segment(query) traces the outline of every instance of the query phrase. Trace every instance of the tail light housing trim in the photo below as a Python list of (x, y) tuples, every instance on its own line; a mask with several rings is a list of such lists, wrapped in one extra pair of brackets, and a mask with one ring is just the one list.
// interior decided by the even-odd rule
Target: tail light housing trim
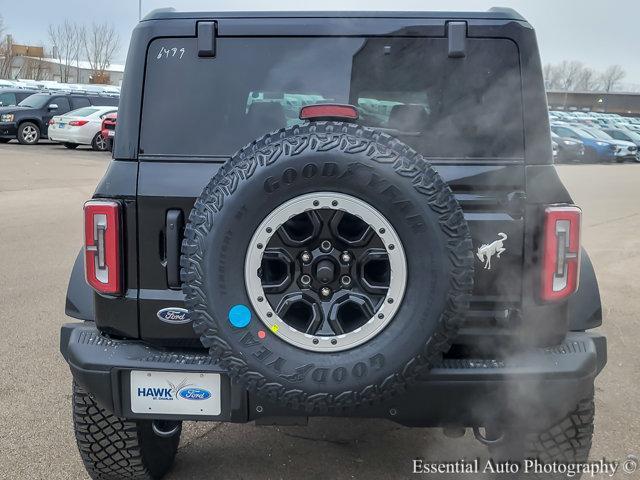
[(581, 209), (576, 206), (568, 206), (549, 206), (545, 208), (545, 221), (543, 243), (543, 252), (541, 297), (543, 301), (556, 301), (561, 300), (571, 295), (578, 289), (580, 270), (580, 251)]
[(69, 124), (71, 126), (83, 126), (90, 122), (87, 120), (72, 120), (74, 121), (70, 121)]
[(118, 201), (106, 200), (91, 200), (86, 202), (84, 206), (85, 232), (85, 273), (88, 284), (99, 293), (114, 295), (122, 293), (121, 270), (121, 205)]

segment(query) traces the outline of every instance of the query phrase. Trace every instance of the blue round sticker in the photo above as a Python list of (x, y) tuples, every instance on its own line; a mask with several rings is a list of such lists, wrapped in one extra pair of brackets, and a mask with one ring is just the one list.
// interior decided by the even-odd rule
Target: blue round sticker
[(251, 313), (248, 307), (244, 305), (239, 304), (232, 307), (229, 311), (228, 317), (230, 322), (234, 327), (239, 328), (243, 328), (247, 326), (250, 322), (251, 318)]

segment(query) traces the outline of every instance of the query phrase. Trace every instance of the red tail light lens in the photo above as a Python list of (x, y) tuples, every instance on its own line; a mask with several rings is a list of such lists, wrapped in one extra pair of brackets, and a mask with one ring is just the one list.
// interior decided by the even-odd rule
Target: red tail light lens
[(580, 257), (580, 243), (581, 209), (575, 206), (550, 206), (545, 209), (545, 225), (543, 245), (543, 262), (541, 296), (543, 301), (556, 301), (566, 298), (577, 290), (579, 279)]
[(309, 105), (301, 108), (299, 116), (300, 120), (325, 119), (329, 118), (332, 119), (357, 120), (359, 115), (357, 110), (353, 105), (327, 104), (317, 104), (315, 105)]
[(69, 124), (71, 126), (82, 126), (90, 122), (87, 120), (73, 120), (75, 121), (70, 121)]
[(121, 204), (115, 201), (105, 200), (92, 200), (85, 203), (84, 209), (85, 225), (85, 265), (86, 279), (90, 286), (100, 293), (109, 294), (121, 294), (121, 261), (120, 257), (121, 229)]
[(53, 119), (50, 119), (48, 123), (49, 125), (53, 125), (55, 123)]

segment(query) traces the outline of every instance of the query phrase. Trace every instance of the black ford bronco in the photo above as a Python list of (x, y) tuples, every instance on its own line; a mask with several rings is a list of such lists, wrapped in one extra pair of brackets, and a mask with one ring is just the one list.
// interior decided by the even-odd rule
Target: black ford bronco
[(82, 321), (62, 326), (61, 350), (72, 371), (74, 428), (83, 462), (93, 478), (159, 478), (169, 470), (175, 457), (183, 420), (302, 424), (311, 416), (352, 416), (387, 419), (413, 427), (442, 427), (449, 435), (460, 435), (469, 427), (494, 457), (575, 463), (587, 460), (593, 431), (594, 379), (606, 363), (606, 338), (588, 331), (602, 324), (601, 305), (594, 270), (580, 242), (581, 215), (553, 168), (547, 106), (536, 39), (532, 27), (513, 10), (495, 9), (481, 13), (177, 13), (167, 9), (150, 14), (133, 31), (121, 96), (113, 161), (85, 208), (85, 245), (74, 266), (67, 294), (66, 314)]

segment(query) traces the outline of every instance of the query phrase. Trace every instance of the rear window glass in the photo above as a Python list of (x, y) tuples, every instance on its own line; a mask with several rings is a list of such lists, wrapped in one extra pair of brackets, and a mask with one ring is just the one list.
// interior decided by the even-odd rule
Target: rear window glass
[(523, 157), (523, 131), (518, 50), (511, 41), (502, 39), (468, 39), (467, 57), (448, 58), (447, 39), (435, 38), (218, 38), (216, 59), (197, 58), (196, 39), (158, 39), (150, 45), (147, 64), (140, 143), (141, 153), (153, 155), (228, 156), (254, 139), (270, 131), (299, 123), (299, 108), (314, 103), (347, 103), (357, 106), (360, 114), (359, 123), (388, 131), (429, 157)]

